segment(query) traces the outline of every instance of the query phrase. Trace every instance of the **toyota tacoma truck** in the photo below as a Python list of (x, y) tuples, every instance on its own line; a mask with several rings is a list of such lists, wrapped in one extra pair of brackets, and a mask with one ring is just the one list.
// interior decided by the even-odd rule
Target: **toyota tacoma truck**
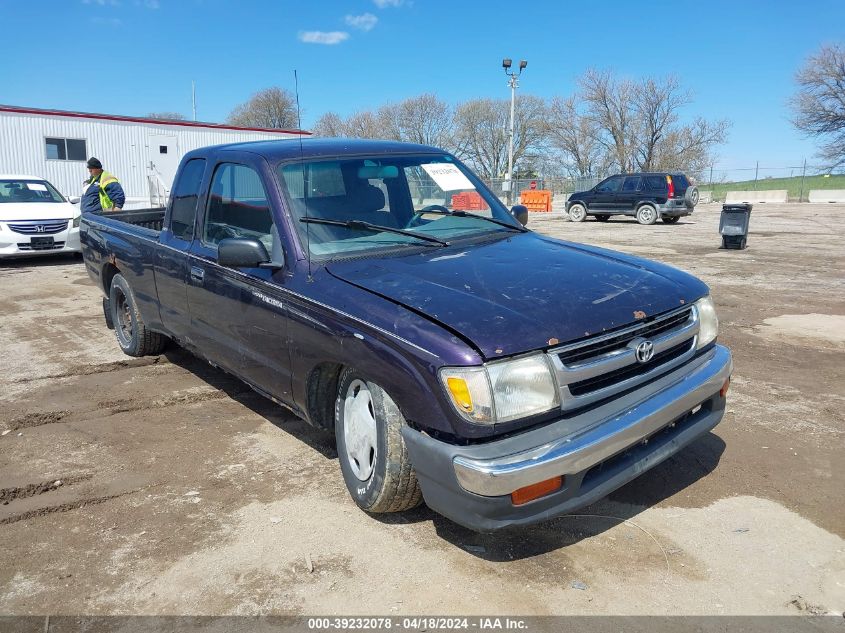
[[(532, 523), (572, 511), (603, 497), (710, 431), (722, 419), (732, 366), (730, 351), (717, 343), (718, 321), (706, 284), (666, 265), (599, 248), (554, 239), (529, 231), (525, 206), (509, 209), (457, 158), (438, 148), (385, 141), (314, 139), (232, 144), (191, 151), (181, 161), (167, 209), (83, 215), (80, 237), (87, 271), (103, 292), (106, 319), (126, 355), (159, 354), (170, 340), (232, 374), (313, 425), (335, 433), (342, 477), (357, 506), (370, 513), (403, 511), (422, 503), (471, 530), (485, 531)], [(469, 194), (484, 201), (470, 211), (455, 208)]]

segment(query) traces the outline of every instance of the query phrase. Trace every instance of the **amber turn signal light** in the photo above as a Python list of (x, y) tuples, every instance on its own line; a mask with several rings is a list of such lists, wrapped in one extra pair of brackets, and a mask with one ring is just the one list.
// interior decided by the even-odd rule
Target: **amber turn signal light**
[(521, 488), (511, 493), (511, 497), (513, 505), (522, 505), (529, 502), (552, 493), (558, 490), (562, 487), (564, 478), (563, 476), (559, 476), (546, 480)]
[(725, 397), (729, 389), (730, 385), (730, 378), (728, 378), (725, 382), (720, 390), (719, 395), (720, 393), (720, 397)]

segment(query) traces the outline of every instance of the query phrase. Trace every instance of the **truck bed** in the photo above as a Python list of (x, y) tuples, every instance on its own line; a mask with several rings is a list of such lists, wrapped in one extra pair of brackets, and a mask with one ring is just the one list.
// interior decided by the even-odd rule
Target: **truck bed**
[(158, 232), (162, 230), (165, 211), (163, 208), (148, 208), (144, 209), (127, 210), (107, 213), (103, 213), (102, 217), (116, 220)]

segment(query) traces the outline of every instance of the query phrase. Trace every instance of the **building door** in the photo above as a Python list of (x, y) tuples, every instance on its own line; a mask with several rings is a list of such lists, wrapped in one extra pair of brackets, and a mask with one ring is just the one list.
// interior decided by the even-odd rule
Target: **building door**
[(181, 156), (178, 150), (177, 140), (176, 136), (162, 135), (149, 135), (148, 140), (148, 149), (150, 176), (155, 179), (160, 179), (160, 184), (169, 194), (180, 160)]

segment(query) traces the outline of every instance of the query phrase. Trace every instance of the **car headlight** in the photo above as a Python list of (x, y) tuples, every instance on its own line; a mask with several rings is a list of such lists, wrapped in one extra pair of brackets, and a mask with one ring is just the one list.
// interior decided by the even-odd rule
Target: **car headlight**
[(554, 374), (545, 353), (528, 357), (492, 363), (481, 367), (448, 367), (440, 370), (440, 378), (447, 393), (456, 410), (469, 421), (480, 424), (493, 424), (505, 422), (549, 411), (559, 406), (559, 393)]
[(712, 299), (709, 295), (697, 301), (694, 305), (698, 311), (699, 325), (699, 331), (697, 349), (700, 349), (711, 343), (717, 338), (719, 327), (719, 323), (714, 304)]
[(74, 217), (72, 223), (72, 227), (77, 229), (80, 225), (81, 219), (81, 214)]

